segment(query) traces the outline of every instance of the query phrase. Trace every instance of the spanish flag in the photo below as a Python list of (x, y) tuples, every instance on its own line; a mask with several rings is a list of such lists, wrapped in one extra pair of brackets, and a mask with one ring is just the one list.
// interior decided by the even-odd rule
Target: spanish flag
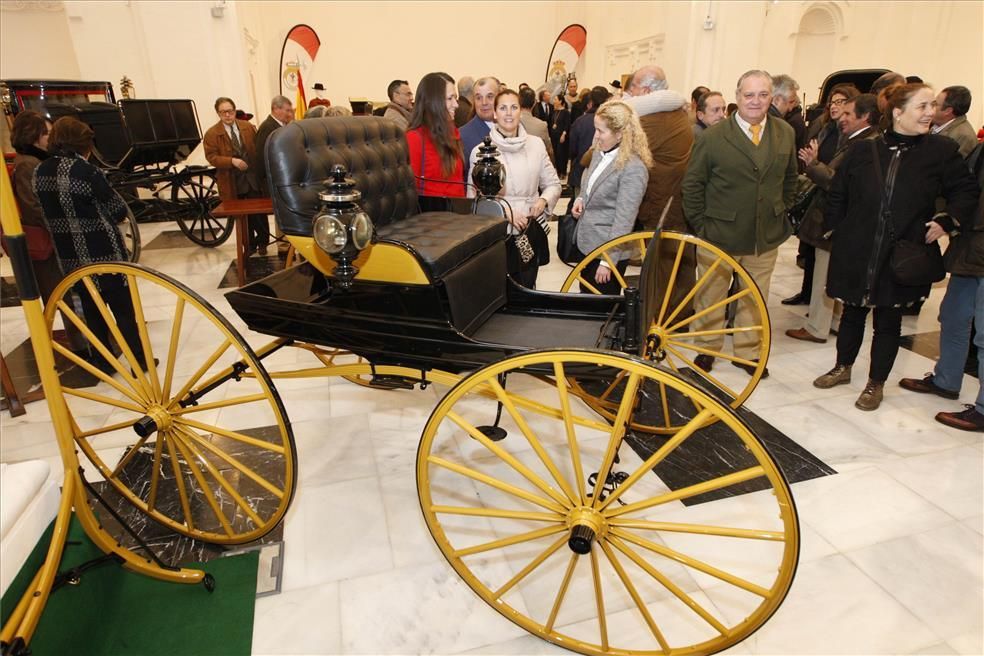
[(297, 92), (294, 104), (295, 115), (295, 119), (303, 119), (303, 118), (307, 111), (307, 106), (303, 80), (300, 67), (297, 68)]

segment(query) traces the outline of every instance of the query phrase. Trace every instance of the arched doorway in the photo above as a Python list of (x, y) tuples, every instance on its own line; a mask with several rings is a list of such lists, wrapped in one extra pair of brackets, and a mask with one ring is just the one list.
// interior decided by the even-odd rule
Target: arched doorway
[(813, 4), (807, 8), (801, 18), (795, 40), (794, 53), (791, 74), (801, 86), (801, 98), (804, 106), (814, 103), (818, 100), (820, 85), (829, 73), (833, 72), (834, 51), (841, 26), (839, 9), (832, 3), (823, 2)]

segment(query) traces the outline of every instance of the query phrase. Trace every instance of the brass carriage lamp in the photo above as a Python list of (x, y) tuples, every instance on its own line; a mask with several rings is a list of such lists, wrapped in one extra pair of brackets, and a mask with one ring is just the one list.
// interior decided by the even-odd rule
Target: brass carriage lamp
[(472, 172), (472, 180), (481, 195), (494, 198), (505, 184), (505, 168), (498, 158), (499, 154), (497, 148), (492, 142), (490, 137), (486, 136), (479, 148), (479, 157)]
[(370, 245), (374, 234), (374, 226), (369, 216), (358, 204), (362, 194), (355, 188), (354, 180), (346, 177), (347, 170), (341, 165), (335, 165), (332, 170), (332, 177), (319, 194), (322, 205), (313, 221), (313, 234), (315, 242), (338, 264), (332, 272), (340, 288), (349, 289), (358, 270), (352, 263), (360, 252)]

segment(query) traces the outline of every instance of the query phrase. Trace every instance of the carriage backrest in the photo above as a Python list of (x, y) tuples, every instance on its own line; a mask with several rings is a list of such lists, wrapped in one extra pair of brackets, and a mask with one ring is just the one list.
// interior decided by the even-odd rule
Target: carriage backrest
[(281, 229), (286, 235), (311, 236), (311, 222), (320, 207), (318, 192), (323, 189), (323, 182), (331, 177), (331, 168), (339, 164), (344, 165), (362, 195), (360, 203), (378, 228), (418, 213), (413, 169), (409, 165), (408, 149), (403, 131), (391, 121), (378, 116), (314, 118), (295, 121), (273, 132), (266, 144), (264, 154), (272, 194), (274, 214)]

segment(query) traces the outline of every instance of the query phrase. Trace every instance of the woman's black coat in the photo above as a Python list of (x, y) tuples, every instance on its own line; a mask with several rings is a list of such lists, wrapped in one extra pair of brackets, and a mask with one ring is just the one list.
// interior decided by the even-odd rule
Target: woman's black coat
[[(924, 244), (927, 224), (937, 214), (936, 199), (941, 196), (946, 202), (944, 212), (961, 224), (968, 225), (972, 220), (978, 193), (977, 184), (959, 154), (956, 142), (944, 136), (900, 137), (891, 132), (879, 139), (856, 142), (850, 146), (834, 177), (827, 201), (824, 218), (824, 230), (833, 230), (831, 257), (827, 283), (827, 295), (853, 305), (888, 306), (902, 305), (927, 297), (930, 285), (907, 287), (896, 284), (887, 265), (891, 247), (890, 233), (879, 218), (883, 185), (879, 184), (872, 153), (878, 152), (883, 178), (887, 181), (890, 174), (890, 160), (899, 153), (900, 160), (890, 203), (891, 223), (896, 238)], [(954, 227), (948, 219), (940, 218), (941, 226), (948, 231)]]

